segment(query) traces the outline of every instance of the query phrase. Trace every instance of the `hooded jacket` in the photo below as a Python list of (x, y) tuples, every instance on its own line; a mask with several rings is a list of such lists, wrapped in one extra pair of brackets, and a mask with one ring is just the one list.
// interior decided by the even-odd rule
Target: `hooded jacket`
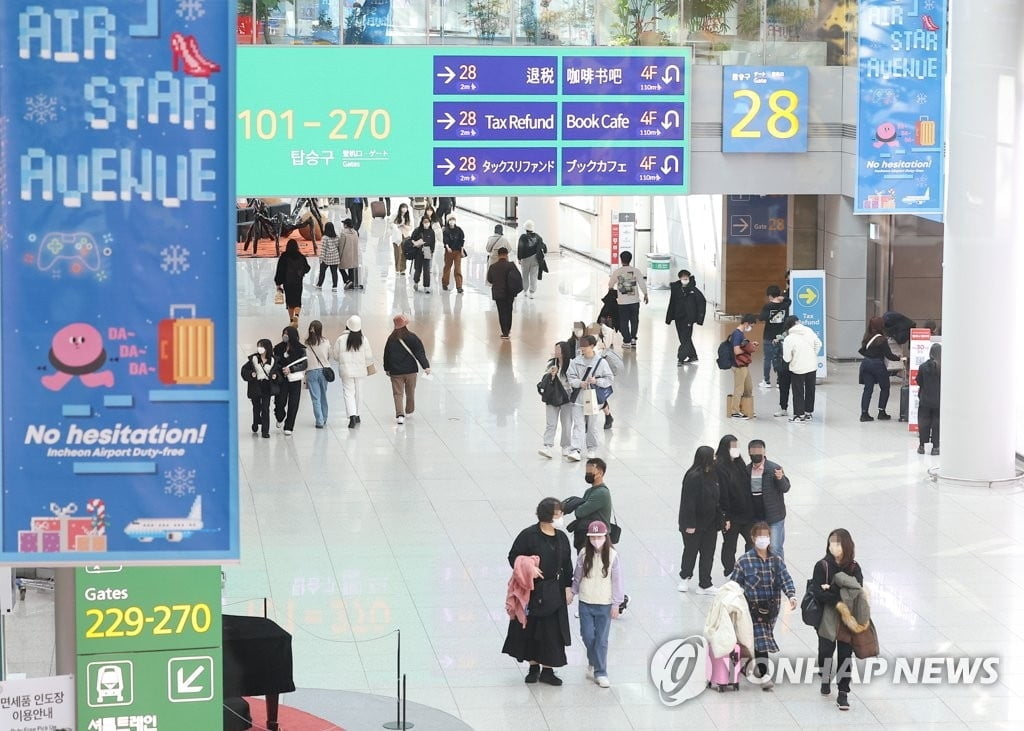
[(703, 325), (706, 314), (706, 300), (703, 294), (696, 286), (695, 278), (691, 277), (689, 284), (685, 288), (678, 279), (670, 284), (670, 299), (666, 314), (666, 324), (671, 324), (674, 320), (691, 325)]
[(798, 322), (790, 328), (783, 342), (783, 360), (788, 363), (791, 373), (798, 375), (814, 372), (817, 368), (817, 356), (822, 348), (822, 343), (813, 330)]
[(736, 644), (740, 645), (746, 657), (754, 657), (754, 631), (748, 603), (745, 597), (743, 587), (734, 581), (730, 581), (721, 587), (714, 600), (706, 618), (704, 636), (708, 641), (711, 654), (717, 658), (727, 656)]
[[(825, 604), (821, 623), (818, 628), (818, 635), (825, 639), (842, 641), (852, 644), (863, 638), (854, 637), (868, 631), (871, 625), (871, 613), (867, 595), (858, 579), (841, 570), (831, 578), (831, 587), (838, 587), (839, 601), (833, 605)], [(867, 647), (857, 653), (858, 657), (873, 656), (860, 654)]]

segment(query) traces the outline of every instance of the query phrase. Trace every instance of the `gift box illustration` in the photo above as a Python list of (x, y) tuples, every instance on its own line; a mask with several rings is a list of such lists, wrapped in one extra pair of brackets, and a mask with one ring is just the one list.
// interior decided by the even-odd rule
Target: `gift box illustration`
[(75, 517), (79, 507), (73, 502), (63, 506), (51, 502), (49, 516), (38, 516), (30, 518), (30, 530), (19, 531), (19, 552), (27, 553), (34, 552), (106, 551), (106, 512), (102, 500), (94, 499), (87, 504), (87, 511), (94, 514), (90, 517)]

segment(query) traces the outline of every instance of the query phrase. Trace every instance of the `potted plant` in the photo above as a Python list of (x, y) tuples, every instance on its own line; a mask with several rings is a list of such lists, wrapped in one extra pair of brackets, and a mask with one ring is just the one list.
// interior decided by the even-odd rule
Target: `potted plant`
[(716, 33), (724, 33), (729, 31), (726, 14), (736, 6), (738, 0), (661, 0), (659, 11), (666, 17), (677, 17), (682, 10), (684, 23), (689, 30), (695, 32), (704, 31)]
[[(815, 17), (815, 0), (767, 0), (767, 18), (768, 30), (770, 34), (778, 35), (780, 29), (783, 39), (798, 40), (801, 32), (808, 22)], [(738, 30), (740, 34), (756, 38), (760, 36), (761, 28), (761, 3), (747, 3), (740, 12), (738, 22)]]
[(638, 45), (649, 46), (662, 44), (664, 37), (657, 29), (657, 21), (662, 18), (658, 14), (659, 0), (616, 0), (614, 11), (616, 17), (615, 34), (612, 41), (612, 45)]
[(474, 26), (480, 39), (486, 42), (493, 42), (498, 33), (504, 29), (508, 21), (510, 9), (509, 0), (467, 0), (465, 18)]

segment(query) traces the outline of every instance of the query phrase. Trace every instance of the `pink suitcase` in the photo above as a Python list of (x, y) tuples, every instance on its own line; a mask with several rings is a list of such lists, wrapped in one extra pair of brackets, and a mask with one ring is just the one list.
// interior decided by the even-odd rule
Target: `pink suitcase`
[(736, 644), (730, 653), (723, 657), (716, 657), (712, 655), (710, 645), (708, 645), (708, 660), (706, 673), (707, 681), (707, 687), (713, 688), (719, 692), (723, 692), (728, 688), (739, 691), (739, 680), (742, 668), (741, 661), (741, 650), (740, 645)]

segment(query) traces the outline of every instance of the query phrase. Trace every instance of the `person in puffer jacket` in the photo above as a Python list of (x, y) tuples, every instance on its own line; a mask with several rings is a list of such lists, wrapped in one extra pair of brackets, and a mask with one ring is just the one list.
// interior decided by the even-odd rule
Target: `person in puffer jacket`
[(813, 330), (802, 324), (797, 316), (790, 316), (786, 321), (787, 334), (783, 341), (783, 360), (789, 365), (793, 402), (794, 414), (789, 421), (795, 423), (805, 423), (811, 420), (814, 409), (818, 353), (822, 350), (822, 343)]

